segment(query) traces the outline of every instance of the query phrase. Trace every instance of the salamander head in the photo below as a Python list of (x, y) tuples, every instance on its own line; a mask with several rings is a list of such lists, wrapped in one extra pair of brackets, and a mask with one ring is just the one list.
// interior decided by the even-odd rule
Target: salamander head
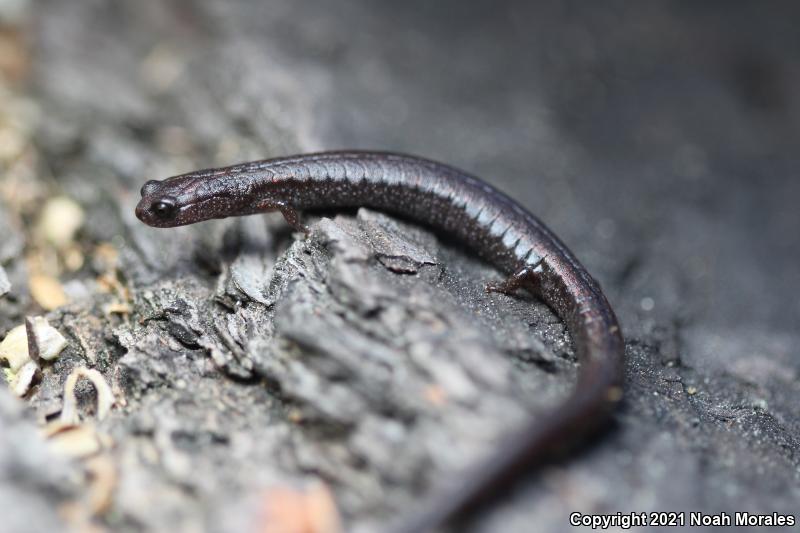
[(270, 194), (266, 194), (263, 190), (257, 195), (253, 195), (247, 180), (231, 171), (234, 167), (201, 171), (172, 177), (162, 181), (150, 180), (141, 187), (141, 198), (135, 210), (136, 216), (143, 222), (154, 227), (165, 228), (191, 224), (210, 219), (264, 212), (275, 209)]
[(240, 208), (236, 200), (237, 196), (226, 191), (215, 188), (210, 180), (191, 175), (181, 175), (161, 181), (152, 180), (145, 183), (141, 189), (141, 198), (135, 210), (136, 216), (143, 222), (153, 227), (166, 228), (190, 224), (214, 218), (222, 218), (230, 215)]
[(184, 187), (176, 187), (176, 177), (170, 180), (161, 181), (151, 180), (143, 185), (140, 192), (142, 197), (135, 210), (136, 216), (143, 222), (154, 227), (173, 227), (192, 223), (205, 218), (198, 216), (196, 195), (188, 194), (181, 194)]

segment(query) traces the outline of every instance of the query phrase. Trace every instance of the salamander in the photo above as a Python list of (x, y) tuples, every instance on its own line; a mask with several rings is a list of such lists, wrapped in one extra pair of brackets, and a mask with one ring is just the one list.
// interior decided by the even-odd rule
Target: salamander
[(485, 289), (509, 294), (524, 288), (545, 302), (564, 321), (573, 340), (579, 362), (577, 381), (573, 393), (548, 416), (539, 416), (510, 432), (487, 458), (467, 470), (460, 483), (427, 499), (425, 507), (402, 521), (393, 533), (421, 533), (459, 522), (537, 466), (547, 463), (608, 425), (610, 415), (621, 399), (624, 361), (624, 342), (616, 316), (597, 282), (552, 231), (517, 202), (489, 184), (451, 166), (412, 156), (382, 152), (338, 151), (277, 158), (187, 173), (160, 181), (150, 180), (144, 184), (135, 215), (147, 225), (162, 228), (191, 224), (210, 219), (279, 211), (291, 227), (308, 234), (299, 214), (305, 210), (368, 207), (404, 217), (452, 236), (508, 277), (501, 281), (490, 281)]

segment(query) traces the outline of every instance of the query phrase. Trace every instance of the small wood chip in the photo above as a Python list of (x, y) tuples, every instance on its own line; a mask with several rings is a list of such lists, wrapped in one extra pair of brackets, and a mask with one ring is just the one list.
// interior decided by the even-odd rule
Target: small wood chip
[(111, 388), (98, 370), (79, 367), (73, 370), (67, 378), (64, 388), (64, 403), (60, 419), (63, 424), (76, 424), (80, 423), (80, 419), (77, 408), (77, 400), (75, 396), (75, 388), (80, 378), (85, 378), (92, 382), (95, 388), (97, 396), (97, 410), (96, 415), (98, 420), (102, 420), (107, 416), (115, 402), (115, 399)]
[(341, 533), (340, 518), (333, 499), (327, 486), (321, 483), (316, 483), (305, 489), (296, 489), (285, 487), (271, 489), (265, 492), (262, 522), (258, 531), (262, 533)]
[(83, 224), (85, 217), (82, 207), (73, 200), (64, 196), (59, 196), (48, 199), (42, 209), (37, 230), (41, 237), (59, 249), (64, 249), (74, 241), (75, 234)]
[(439, 385), (429, 385), (425, 390), (425, 397), (428, 402), (433, 405), (438, 406), (442, 406), (447, 403), (447, 395), (444, 389)]
[[(26, 326), (24, 324), (11, 329), (0, 344), (0, 359), (5, 359), (8, 363), (10, 372), (16, 373), (28, 362), (32, 360), (29, 354), (29, 338)], [(43, 317), (35, 317), (31, 321), (39, 356), (42, 360), (50, 361), (58, 357), (67, 345), (67, 341), (59, 331), (51, 326)]]
[(131, 309), (130, 305), (124, 302), (111, 302), (103, 306), (103, 310), (106, 315), (111, 315), (113, 314), (125, 316), (129, 315), (131, 313)]
[(118, 476), (113, 459), (106, 454), (102, 454), (86, 461), (85, 466), (90, 479), (90, 487), (88, 495), (88, 503), (90, 512), (94, 515), (99, 515), (105, 513), (110, 507), (113, 500), (114, 491), (118, 482)]
[(33, 384), (39, 380), (41, 376), (40, 370), (38, 365), (32, 361), (29, 361), (14, 375), (9, 385), (12, 393), (19, 397), (25, 396)]
[(43, 274), (34, 274), (29, 277), (29, 289), (33, 298), (39, 306), (48, 311), (56, 309), (65, 305), (68, 303), (68, 298), (60, 282), (54, 277)]
[(0, 297), (1, 297), (8, 293), (11, 288), (11, 284), (3, 267), (0, 265)]
[(73, 458), (85, 458), (90, 457), (96, 454), (102, 449), (103, 445), (101, 440), (96, 431), (91, 426), (85, 425), (77, 426), (63, 426), (59, 428), (60, 430), (49, 437), (48, 442), (51, 448), (55, 453)]

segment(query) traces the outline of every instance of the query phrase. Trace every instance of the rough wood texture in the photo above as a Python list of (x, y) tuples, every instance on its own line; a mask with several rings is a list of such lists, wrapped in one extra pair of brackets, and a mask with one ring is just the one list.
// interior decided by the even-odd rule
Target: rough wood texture
[[(347, 531), (374, 531), (487, 451), (505, 429), (565, 396), (576, 368), (567, 334), (549, 310), (529, 298), (484, 294), (482, 285), (496, 274), (443, 237), (369, 210), (315, 218), (311, 238), (293, 236), (279, 217), (257, 217), (165, 231), (144, 227), (132, 214), (143, 181), (211, 165), (324, 148), (380, 148), (417, 153), (468, 169), (500, 186), (542, 217), (598, 277), (619, 312), (628, 341), (627, 397), (609, 435), (567, 464), (541, 471), (473, 526), (475, 532), (561, 531), (570, 512), (674, 510), (796, 512), (800, 493), (800, 392), (797, 211), (799, 117), (796, 15), (754, 5), (713, 9), (674, 4), (566, 9), (486, 2), (297, 2), (200, 1), (48, 2), (33, 4), (4, 38), (20, 46), (18, 64), (4, 59), (3, 117), (20, 149), (4, 159), (0, 209), (0, 335), (41, 310), (29, 291), (34, 257), (48, 256), (35, 233), (42, 201), (63, 194), (82, 205), (86, 218), (73, 244), (85, 261), (57, 276), (70, 302), (45, 314), (70, 342), (22, 404), (0, 389), (0, 499), (4, 506), (3, 531), (52, 531), (67, 523), (126, 531), (247, 531), (264, 525), (264, 511), (274, 490), (321, 481), (330, 489)], [(48, 450), (34, 426), (60, 413), (67, 374), (79, 365), (99, 369), (113, 387), (119, 406), (95, 428), (104, 440), (101, 465)], [(110, 501), (96, 505), (88, 495), (103, 477), (85, 472), (114, 472)], [(86, 422), (93, 421), (93, 387), (81, 381), (76, 391)]]

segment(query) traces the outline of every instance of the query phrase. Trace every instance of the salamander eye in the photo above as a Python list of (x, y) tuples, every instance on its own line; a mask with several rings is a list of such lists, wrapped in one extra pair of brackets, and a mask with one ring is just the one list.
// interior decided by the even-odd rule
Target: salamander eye
[(166, 197), (151, 203), (150, 210), (158, 219), (168, 219), (173, 217), (177, 211), (176, 201), (172, 198)]
[(154, 180), (149, 180), (141, 187), (140, 191), (140, 195), (143, 197), (154, 191), (157, 187), (160, 181)]

